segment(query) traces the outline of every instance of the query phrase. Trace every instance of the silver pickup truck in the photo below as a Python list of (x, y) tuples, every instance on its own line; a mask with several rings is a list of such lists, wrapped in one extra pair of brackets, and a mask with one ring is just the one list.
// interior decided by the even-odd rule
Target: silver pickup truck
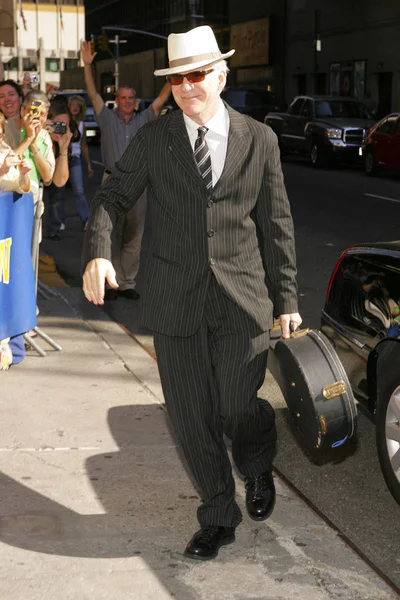
[(359, 160), (362, 156), (362, 144), (367, 131), (375, 122), (362, 102), (347, 97), (331, 96), (296, 96), (286, 112), (271, 112), (266, 115), (264, 123), (270, 126), (277, 135), (282, 155), (291, 152), (295, 152), (309, 156), (313, 166), (317, 168), (329, 160), (337, 158), (348, 160)]

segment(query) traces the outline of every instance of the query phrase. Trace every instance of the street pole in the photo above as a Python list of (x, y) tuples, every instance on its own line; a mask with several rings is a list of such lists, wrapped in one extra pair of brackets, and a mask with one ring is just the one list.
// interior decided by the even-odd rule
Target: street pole
[[(115, 63), (114, 71), (115, 87), (115, 93), (117, 93), (119, 86), (119, 67), (120, 49), (119, 47), (120, 43), (125, 43), (128, 41), (126, 40), (120, 40), (119, 36), (120, 35), (116, 34), (113, 40), (109, 40), (109, 43), (115, 44), (115, 57), (114, 55)], [(107, 28), (102, 28), (105, 29)]]
[(117, 93), (119, 86), (119, 36), (117, 33), (115, 36), (115, 71), (114, 75), (115, 79), (115, 92)]
[(319, 70), (319, 54), (321, 51), (321, 10), (315, 10), (314, 13), (314, 93), (318, 93), (317, 84), (317, 77)]
[[(119, 59), (120, 55), (119, 46), (120, 43), (127, 43), (127, 40), (120, 40), (119, 36), (120, 35), (116, 34), (113, 40), (109, 39), (109, 43), (115, 44), (115, 70), (114, 74), (115, 82), (115, 94), (118, 90), (119, 84)], [(131, 33), (136, 33), (158, 38), (161, 39), (167, 39), (167, 37), (142, 30), (128, 28), (122, 27), (106, 26), (102, 27), (102, 31), (111, 31), (109, 30)]]

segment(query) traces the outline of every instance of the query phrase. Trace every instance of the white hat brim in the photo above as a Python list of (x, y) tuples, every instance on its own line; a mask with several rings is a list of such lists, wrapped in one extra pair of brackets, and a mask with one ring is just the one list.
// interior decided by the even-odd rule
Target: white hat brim
[(228, 58), (234, 54), (235, 48), (226, 53), (221, 55), (218, 59), (214, 59), (213, 61), (207, 60), (200, 61), (196, 63), (192, 63), (185, 65), (181, 65), (176, 67), (158, 70), (154, 71), (154, 76), (163, 76), (170, 75), (198, 70), (201, 67), (210, 66)]

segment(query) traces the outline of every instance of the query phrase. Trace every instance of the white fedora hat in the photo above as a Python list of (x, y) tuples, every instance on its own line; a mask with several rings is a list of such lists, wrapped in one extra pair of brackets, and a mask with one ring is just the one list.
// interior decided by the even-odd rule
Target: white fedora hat
[(236, 51), (233, 49), (223, 55), (220, 51), (214, 33), (210, 26), (200, 26), (185, 33), (177, 34), (170, 34), (168, 37), (168, 48), (169, 68), (154, 71), (154, 76), (160, 76), (193, 71), (205, 66), (210, 65), (231, 56)]

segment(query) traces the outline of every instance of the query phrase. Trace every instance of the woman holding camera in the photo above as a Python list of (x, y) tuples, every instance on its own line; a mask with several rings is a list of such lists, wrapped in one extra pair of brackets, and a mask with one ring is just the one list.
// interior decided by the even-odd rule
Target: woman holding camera
[[(80, 150), (84, 155), (81, 132), (72, 116), (65, 98), (60, 96), (52, 100), (49, 113), (49, 128), (54, 145), (57, 167), (53, 182), (55, 186), (59, 186), (58, 190), (51, 189), (50, 196), (52, 200), (48, 223), (48, 238), (54, 241), (60, 241), (59, 232), (64, 229), (65, 211), (65, 184), (70, 181), (77, 210), (82, 222), (82, 227), (85, 227), (89, 214), (89, 206), (83, 188), (83, 181)], [(67, 142), (65, 131), (69, 132), (68, 148), (64, 149)], [(88, 167), (90, 175), (91, 168), (89, 163)], [(64, 171), (60, 170), (62, 165)]]
[(35, 182), (37, 191), (33, 190), (35, 204), (39, 198), (39, 184), (42, 180), (45, 185), (49, 185), (53, 177), (55, 165), (52, 144), (50, 137), (44, 126), (47, 118), (49, 103), (47, 96), (41, 91), (31, 91), (24, 99), (21, 87), (15, 81), (7, 80), (0, 82), (0, 109), (7, 120), (5, 140), (17, 155), (22, 155), (29, 160), (32, 166), (30, 173), (31, 180)]
[(51, 101), (48, 117), (47, 126), (53, 145), (56, 165), (52, 183), (49, 187), (46, 193), (47, 217), (47, 238), (53, 241), (60, 241), (59, 234), (64, 217), (64, 194), (65, 186), (70, 177), (69, 164), (71, 141), (77, 135), (75, 130), (73, 133), (70, 126), (72, 119), (66, 103), (63, 98), (57, 98)]

